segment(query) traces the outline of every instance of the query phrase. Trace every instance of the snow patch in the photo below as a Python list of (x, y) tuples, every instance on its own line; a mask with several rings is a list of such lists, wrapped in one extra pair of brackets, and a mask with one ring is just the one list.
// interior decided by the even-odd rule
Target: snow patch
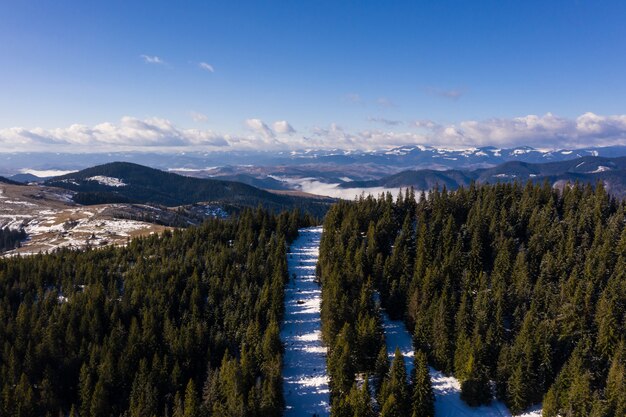
[(128, 185), (122, 180), (117, 178), (105, 176), (97, 175), (99, 176), (94, 176), (87, 178), (86, 179), (86, 180), (91, 181), (95, 181), (102, 185), (108, 186), (111, 187), (122, 187)]
[(594, 171), (590, 171), (587, 173), (599, 173), (612, 170), (610, 169), (612, 168), (605, 166), (598, 166)]
[(328, 416), (330, 412), (329, 382), (326, 370), (326, 359), (327, 349), (323, 344), (321, 338), (321, 318), (320, 314), (321, 292), (315, 276), (315, 266), (317, 262), (322, 231), (321, 227), (300, 229), (298, 238), (293, 242), (287, 255), (288, 269), (291, 279), (285, 290), (285, 313), (280, 335), (285, 348), (283, 360), (283, 392), (286, 403), (285, 416)]

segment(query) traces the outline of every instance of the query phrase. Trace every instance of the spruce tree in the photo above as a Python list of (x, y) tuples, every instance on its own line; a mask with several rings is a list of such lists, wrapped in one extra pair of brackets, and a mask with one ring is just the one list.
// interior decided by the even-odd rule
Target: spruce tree
[(412, 378), (412, 394), (411, 398), (412, 406), (412, 417), (434, 417), (434, 403), (435, 399), (429, 372), (426, 355), (421, 351), (416, 351), (414, 358), (414, 366)]

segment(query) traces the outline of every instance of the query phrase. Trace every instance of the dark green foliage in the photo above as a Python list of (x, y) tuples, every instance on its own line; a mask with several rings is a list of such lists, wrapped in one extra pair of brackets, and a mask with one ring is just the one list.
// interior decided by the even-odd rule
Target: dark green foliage
[[(596, 186), (574, 184), (559, 191), (548, 185), (512, 183), (461, 188), (457, 191), (435, 190), (415, 201), (404, 194), (395, 200), (389, 194), (376, 198), (368, 197), (335, 205), (326, 217), (321, 257), (324, 304), (337, 307), (323, 313), (325, 334), (331, 341), (341, 323), (350, 322), (361, 313), (355, 292), (369, 279), (380, 295), (381, 303), (393, 318), (403, 318), (414, 335), (415, 348), (424, 352), (432, 366), (461, 379), (463, 399), (474, 406), (491, 401), (493, 381), (498, 395), (515, 413), (545, 399), (546, 415), (579, 416), (624, 416), (624, 369), (623, 336), (626, 332), (626, 205), (611, 198), (600, 183)], [(394, 393), (393, 399), (379, 406), (391, 413), (403, 407)]]
[(394, 357), (388, 374), (382, 384), (380, 391), (378, 400), (381, 405), (383, 411), (381, 415), (394, 416), (409, 416), (411, 413), (411, 398), (403, 355), (398, 348), (396, 348)]
[(287, 279), (286, 246), (296, 235), (301, 220), (296, 212), (273, 215), (261, 209), (247, 210), (230, 220), (211, 220), (199, 227), (133, 240), (124, 248), (107, 248), (82, 252), (66, 250), (47, 255), (0, 260), (0, 416), (79, 415), (83, 417), (120, 415), (148, 417), (163, 415), (187, 417), (224, 416), (279, 416), (282, 410), (281, 347), (278, 324), (283, 314), (283, 288)]
[(373, 404), (369, 389), (368, 379), (366, 377), (359, 388), (356, 383), (351, 387), (350, 391), (347, 395), (335, 397), (332, 406), (332, 417), (374, 417), (377, 415), (373, 408)]
[(421, 351), (416, 351), (414, 359), (414, 366), (412, 378), (412, 394), (411, 398), (412, 404), (412, 417), (434, 417), (434, 402), (435, 400), (428, 368), (426, 355)]
[(0, 228), (0, 252), (11, 250), (19, 247), (21, 241), (25, 240), (27, 236), (24, 229), (14, 230), (7, 228)]
[[(321, 309), (323, 338), (329, 347), (327, 363), (333, 404), (341, 407), (348, 403), (344, 397), (349, 395), (357, 373), (374, 373), (376, 387), (381, 383), (380, 367), (385, 365), (376, 359), (380, 352), (386, 357), (382, 327), (377, 307), (374, 301), (374, 284), (370, 277), (372, 273), (372, 262), (369, 256), (376, 249), (377, 241), (366, 242), (358, 238), (359, 224), (353, 223), (354, 219), (342, 217), (338, 211), (331, 210), (325, 221), (325, 228), (320, 247), (320, 259), (318, 272), (322, 282), (322, 300)], [(380, 233), (372, 231), (376, 241), (380, 238)]]

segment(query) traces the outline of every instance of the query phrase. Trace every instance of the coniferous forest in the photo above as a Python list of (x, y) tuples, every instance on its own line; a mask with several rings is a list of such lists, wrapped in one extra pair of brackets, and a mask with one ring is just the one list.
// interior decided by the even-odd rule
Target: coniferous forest
[[(437, 190), (416, 197), (411, 189), (394, 199), (390, 194), (336, 203), (326, 215), (317, 271), (322, 287), (322, 336), (328, 348), (327, 362), (333, 416), (434, 417), (434, 401), (428, 365), (460, 379), (463, 400), (474, 407), (500, 398), (515, 414), (540, 402), (547, 417), (623, 417), (626, 413), (626, 203), (613, 199), (601, 186), (574, 185), (561, 190), (530, 183), (472, 186), (455, 191)], [(234, 218), (209, 220), (201, 226), (135, 239), (123, 247), (81, 251), (61, 250), (52, 254), (0, 259), (0, 416), (185, 416), (278, 416), (283, 414), (281, 320), (283, 315), (284, 287), (288, 280), (286, 250), (300, 228), (313, 222), (297, 212), (274, 214), (261, 209), (243, 211)], [(394, 319), (403, 319), (414, 337), (414, 369), (409, 375), (400, 349), (389, 361), (379, 305)]]
[[(328, 364), (334, 416), (372, 415), (375, 411), (384, 416), (433, 416), (432, 395), (426, 362), (443, 372), (454, 375), (461, 381), (462, 399), (472, 406), (487, 403), (495, 396), (504, 401), (515, 414), (533, 404), (543, 402), (543, 416), (618, 417), (626, 416), (626, 205), (611, 198), (602, 186), (574, 185), (559, 192), (548, 185), (528, 185), (472, 186), (455, 191), (435, 190), (416, 199), (411, 189), (394, 200), (390, 194), (335, 204), (325, 219), (318, 272), (323, 286), (322, 314), (324, 338), (329, 346)], [(375, 291), (391, 318), (403, 319), (414, 336), (416, 370), (408, 383), (399, 351), (390, 366), (385, 353), (379, 314), (374, 303)], [(377, 402), (362, 413), (367, 384), (360, 381), (374, 380)]]
[(277, 416), (282, 414), (281, 346), (279, 326), (283, 310), (283, 287), (288, 278), (285, 258), (287, 243), (297, 236), (297, 229), (305, 220), (296, 212), (274, 215), (261, 209), (247, 210), (232, 220), (208, 220), (203, 226), (133, 240), (124, 248), (107, 248), (82, 252), (66, 250), (46, 255), (0, 260), (0, 416), (25, 416), (64, 415), (85, 417), (116, 416)]
[(26, 239), (26, 234), (24, 230), (25, 229), (13, 230), (7, 227), (3, 228), (0, 228), (0, 253), (6, 251), (14, 249), (20, 245), (20, 242)]

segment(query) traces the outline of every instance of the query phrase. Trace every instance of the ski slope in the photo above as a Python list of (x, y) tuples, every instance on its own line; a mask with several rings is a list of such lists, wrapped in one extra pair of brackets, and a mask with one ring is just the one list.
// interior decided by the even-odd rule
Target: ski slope
[(285, 416), (328, 416), (330, 412), (328, 378), (326, 371), (326, 349), (321, 340), (321, 318), (320, 313), (321, 291), (315, 279), (315, 269), (317, 263), (322, 227), (300, 229), (298, 238), (292, 243), (288, 256), (288, 268), (291, 279), (285, 291), (285, 317), (281, 332), (281, 339), (285, 347), (283, 363), (283, 388), (286, 405)]
[[(471, 407), (461, 400), (460, 395), (461, 390), (459, 381), (454, 377), (446, 375), (430, 367), (430, 374), (435, 396), (435, 417), (512, 417), (511, 413), (501, 401), (493, 401), (489, 406)], [(407, 373), (409, 376), (413, 368), (414, 349), (412, 343), (412, 338), (402, 321), (391, 320), (385, 311), (381, 310), (387, 348), (389, 357), (393, 358), (396, 347), (399, 347), (404, 356)], [(518, 416), (519, 417), (541, 417), (541, 407), (536, 407)]]

